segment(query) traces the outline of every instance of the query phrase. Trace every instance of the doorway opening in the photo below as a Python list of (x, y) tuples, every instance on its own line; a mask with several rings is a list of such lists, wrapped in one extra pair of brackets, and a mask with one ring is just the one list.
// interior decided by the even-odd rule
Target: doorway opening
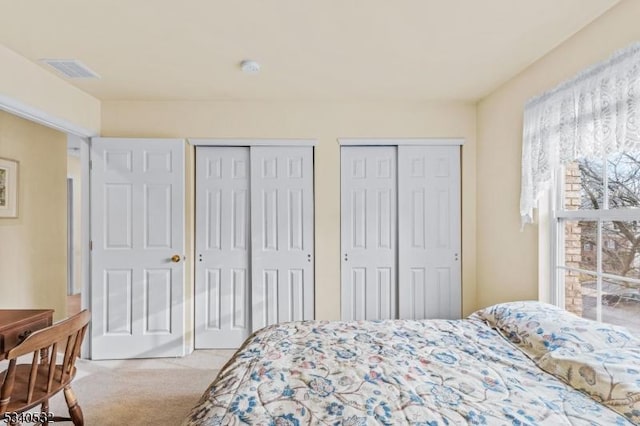
[(80, 312), (83, 287), (82, 260), (83, 262), (82, 245), (82, 219), (81, 208), (82, 204), (81, 183), (81, 167), (80, 148), (81, 138), (70, 135), (68, 135), (67, 142), (67, 307), (67, 315), (70, 316)]

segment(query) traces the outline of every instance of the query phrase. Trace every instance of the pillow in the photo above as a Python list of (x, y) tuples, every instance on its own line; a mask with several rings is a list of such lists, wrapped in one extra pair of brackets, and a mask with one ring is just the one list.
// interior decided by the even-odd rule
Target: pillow
[(640, 424), (640, 341), (625, 328), (581, 318), (555, 306), (535, 301), (526, 301), (499, 304), (475, 312), (471, 317), (486, 322), (518, 347), (536, 363), (538, 367), (613, 410), (623, 415), (636, 424)]
[(483, 320), (516, 345), (531, 358), (536, 361), (549, 352), (561, 348), (575, 354), (607, 349), (623, 348), (629, 346), (638, 346), (640, 342), (625, 328), (581, 318), (569, 312), (552, 305), (535, 301), (522, 301), (499, 304), (482, 309), (474, 313), (471, 317)]
[(619, 349), (599, 349), (592, 352), (576, 354), (564, 348), (559, 348), (544, 355), (537, 364), (540, 368), (562, 380), (575, 389), (584, 392), (597, 401), (626, 417), (635, 424), (640, 424), (640, 347)]

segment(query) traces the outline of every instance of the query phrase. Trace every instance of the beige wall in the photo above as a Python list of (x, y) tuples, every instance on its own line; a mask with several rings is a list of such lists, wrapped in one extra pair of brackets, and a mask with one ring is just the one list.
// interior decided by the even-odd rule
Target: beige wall
[(317, 319), (340, 319), (340, 151), (337, 138), (346, 137), (462, 137), (466, 140), (463, 150), (463, 213), (462, 217), (463, 239), (463, 313), (468, 314), (476, 308), (476, 241), (475, 183), (476, 146), (475, 105), (455, 103), (375, 102), (361, 103), (339, 102), (240, 102), (104, 102), (102, 106), (102, 132), (103, 136), (124, 137), (313, 138), (319, 140), (315, 152), (316, 313)]
[(497, 302), (521, 299), (533, 299), (538, 297), (538, 232), (537, 225), (526, 227), (524, 232), (520, 233), (519, 203), (523, 106), (526, 100), (551, 88), (593, 63), (606, 58), (614, 51), (640, 39), (640, 1), (625, 0), (480, 102), (477, 111), (478, 142), (477, 159), (477, 232), (478, 255), (477, 260), (478, 306), (483, 307)]
[(39, 111), (44, 112), (50, 117), (65, 121), (86, 130), (92, 134), (99, 134), (100, 126), (100, 101), (92, 96), (78, 89), (55, 75), (5, 47), (0, 44), (0, 97), (22, 104)]
[(0, 308), (55, 308), (55, 319), (66, 317), (66, 228), (66, 135), (0, 111), (0, 157), (19, 161), (18, 218), (0, 218)]

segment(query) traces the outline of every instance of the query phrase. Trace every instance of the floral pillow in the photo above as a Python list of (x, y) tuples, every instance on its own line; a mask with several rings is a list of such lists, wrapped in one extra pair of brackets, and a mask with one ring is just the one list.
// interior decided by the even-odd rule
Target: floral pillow
[(620, 349), (600, 349), (592, 352), (576, 354), (563, 348), (559, 348), (544, 355), (537, 364), (540, 368), (562, 380), (574, 388), (589, 395), (595, 400), (626, 417), (635, 424), (640, 424), (640, 346)]
[(550, 304), (534, 301), (522, 301), (499, 304), (482, 309), (472, 314), (472, 318), (477, 318), (483, 320), (516, 345), (531, 358), (536, 361), (549, 352), (560, 348), (576, 354), (606, 349), (624, 348), (630, 346), (639, 346), (640, 342), (627, 329), (582, 318)]

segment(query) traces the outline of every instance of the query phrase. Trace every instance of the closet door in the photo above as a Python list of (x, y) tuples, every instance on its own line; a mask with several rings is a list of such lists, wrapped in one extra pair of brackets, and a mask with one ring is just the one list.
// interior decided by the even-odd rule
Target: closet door
[(411, 319), (438, 318), (461, 318), (461, 293), (460, 230), (461, 226), (460, 195), (460, 146), (398, 146), (398, 198), (401, 208), (399, 212), (399, 317)]
[(397, 191), (396, 164), (396, 147), (386, 146), (348, 146), (341, 149), (341, 232), (342, 316), (342, 320), (385, 319), (396, 317), (396, 258), (397, 254), (396, 235), (396, 201)]
[(251, 332), (250, 297), (250, 234), (249, 147), (198, 147), (196, 151), (196, 228), (195, 339), (195, 348), (238, 348)]
[(251, 147), (251, 163), (252, 291), (252, 306), (253, 330), (279, 322), (314, 318), (313, 246), (313, 152), (311, 147)]

